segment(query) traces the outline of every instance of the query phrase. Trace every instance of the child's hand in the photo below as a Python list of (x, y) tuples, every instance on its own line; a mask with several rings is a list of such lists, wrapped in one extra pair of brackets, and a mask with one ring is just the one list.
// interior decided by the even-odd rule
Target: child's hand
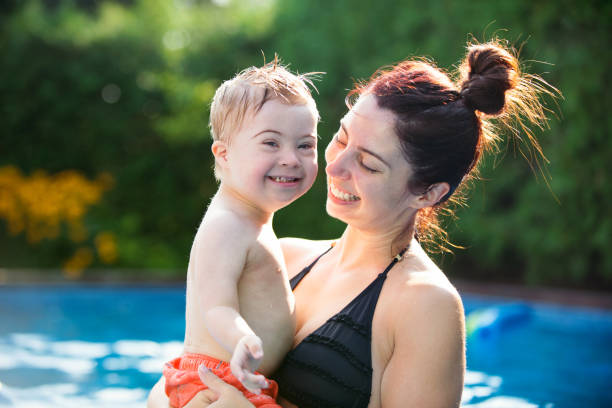
[(230, 367), (233, 375), (251, 392), (259, 394), (262, 388), (268, 388), (267, 381), (263, 375), (255, 375), (253, 372), (257, 369), (263, 358), (263, 349), (261, 339), (255, 335), (246, 335), (240, 339), (234, 350), (230, 363)]

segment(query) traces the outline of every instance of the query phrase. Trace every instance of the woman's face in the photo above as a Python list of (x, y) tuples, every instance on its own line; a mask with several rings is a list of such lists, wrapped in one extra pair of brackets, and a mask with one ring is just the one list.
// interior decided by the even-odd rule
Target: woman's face
[(408, 191), (407, 185), (412, 173), (410, 165), (403, 155), (398, 138), (394, 130), (394, 115), (391, 111), (378, 107), (375, 97), (370, 94), (361, 97), (341, 121), (341, 125), (325, 152), (328, 189), (326, 208), (330, 215), (358, 228), (368, 230), (382, 229), (386, 231), (404, 227), (417, 208), (414, 206), (416, 197)]

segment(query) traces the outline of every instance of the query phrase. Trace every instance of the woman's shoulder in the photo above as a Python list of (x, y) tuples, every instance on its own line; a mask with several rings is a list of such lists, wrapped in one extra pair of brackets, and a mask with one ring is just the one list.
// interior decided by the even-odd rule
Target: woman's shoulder
[(420, 248), (419, 249), (403, 262), (400, 262), (394, 288), (393, 301), (397, 305), (401, 305), (405, 316), (413, 315), (420, 320), (420, 316), (434, 314), (438, 316), (455, 319), (463, 313), (462, 301), (458, 292), (454, 286), (440, 269)]
[(290, 279), (298, 273), (318, 256), (330, 248), (335, 240), (312, 240), (299, 238), (288, 237), (280, 239), (280, 242)]
[[(384, 401), (391, 405), (399, 398), (417, 406), (423, 405), (424, 400), (428, 400), (427, 406), (458, 406), (458, 402), (451, 405), (450, 401), (460, 394), (465, 364), (465, 334), (462, 303), (458, 293), (451, 283), (437, 266), (427, 258), (412, 252), (392, 269), (387, 279), (393, 279), (392, 285), (385, 284), (384, 312), (379, 314), (380, 320), (378, 335), (373, 337), (377, 341), (374, 347), (381, 351), (380, 366), (384, 375), (380, 390)], [(387, 391), (393, 388), (403, 390), (398, 394), (394, 394), (390, 397)], [(426, 398), (418, 393), (427, 389)]]

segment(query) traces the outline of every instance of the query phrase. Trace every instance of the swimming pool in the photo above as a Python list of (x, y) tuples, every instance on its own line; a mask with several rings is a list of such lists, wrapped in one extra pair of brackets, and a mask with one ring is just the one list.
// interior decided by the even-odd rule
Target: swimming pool
[[(180, 353), (184, 331), (184, 286), (159, 287), (79, 285), (75, 286), (0, 287), (0, 407), (11, 406), (27, 408), (84, 407), (143, 407), (149, 389), (159, 377), (163, 362)], [(462, 406), (473, 408), (521, 408), (612, 407), (612, 312), (594, 309), (582, 309), (511, 302), (501, 299), (464, 296), (470, 334), (467, 346), (468, 368)]]

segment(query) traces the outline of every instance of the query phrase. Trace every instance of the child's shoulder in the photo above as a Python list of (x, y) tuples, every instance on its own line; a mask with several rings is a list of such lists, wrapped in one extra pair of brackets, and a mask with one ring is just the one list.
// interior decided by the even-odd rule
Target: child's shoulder
[(243, 217), (229, 210), (214, 210), (216, 211), (206, 213), (198, 229), (197, 237), (209, 239), (214, 238), (222, 240), (226, 242), (230, 240), (233, 242), (240, 241), (250, 241), (256, 236), (257, 232), (256, 228)]

